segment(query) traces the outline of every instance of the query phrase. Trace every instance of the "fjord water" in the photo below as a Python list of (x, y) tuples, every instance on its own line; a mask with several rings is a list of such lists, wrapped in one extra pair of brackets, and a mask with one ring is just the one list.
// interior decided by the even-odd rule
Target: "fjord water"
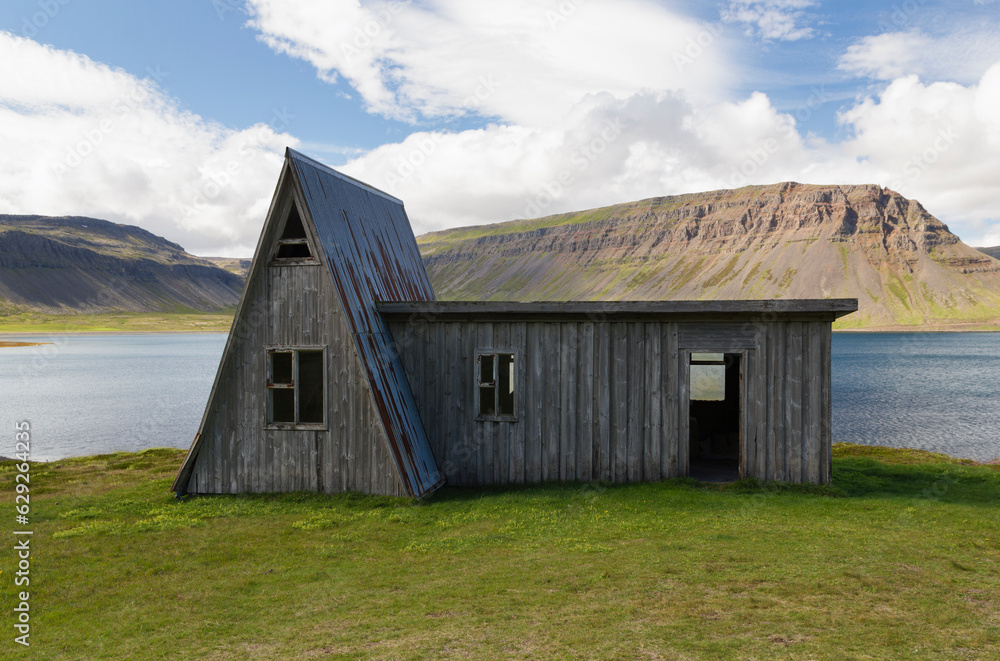
[[(21, 336), (0, 339), (52, 342), (38, 347), (0, 348), (0, 430), (0, 456), (14, 453), (14, 422), (28, 419), (33, 429), (32, 458), (40, 460), (157, 447), (188, 448), (199, 424), (225, 342), (225, 334), (193, 334), (75, 335)], [(1000, 458), (1000, 333), (834, 333), (832, 363), (834, 441), (925, 449), (978, 460)]]
[(834, 333), (832, 346), (833, 440), (874, 445), (917, 448), (982, 461), (1000, 458), (1000, 333)]
[(219, 333), (173, 333), (169, 334), (98, 334), (18, 335), (0, 339), (50, 343), (39, 346), (0, 348), (0, 407), (4, 434), (0, 431), (0, 456), (11, 456), (14, 451), (14, 422), (23, 420), (30, 421), (32, 432), (31, 457), (40, 461), (118, 451), (137, 451), (152, 447), (186, 448), (191, 444), (207, 400), (227, 336)]

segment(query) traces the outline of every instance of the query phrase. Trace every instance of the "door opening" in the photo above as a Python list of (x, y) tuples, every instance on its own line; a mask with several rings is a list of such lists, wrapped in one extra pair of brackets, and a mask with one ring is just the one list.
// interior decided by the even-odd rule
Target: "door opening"
[(712, 353), (692, 352), (690, 360), (689, 461), (689, 476), (702, 481), (725, 482), (739, 480), (741, 442), (741, 353)]

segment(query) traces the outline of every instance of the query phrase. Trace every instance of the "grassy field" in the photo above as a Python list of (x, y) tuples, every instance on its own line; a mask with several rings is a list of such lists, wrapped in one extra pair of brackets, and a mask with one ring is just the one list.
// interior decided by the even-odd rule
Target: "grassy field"
[(174, 332), (178, 331), (201, 332), (229, 332), (236, 309), (222, 313), (204, 313), (192, 311), (159, 313), (62, 314), (20, 313), (0, 316), (0, 333), (22, 332), (27, 333), (116, 332)]
[[(507, 491), (445, 489), (422, 502), (375, 497), (298, 494), (172, 499), (167, 489), (184, 453), (172, 449), (100, 456), (31, 465), (31, 648), (28, 653), (13, 642), (15, 553), (9, 540), (0, 552), (5, 639), (0, 644), (0, 657), (44, 659), (838, 659), (1000, 659), (1000, 465), (980, 465), (921, 452), (837, 445), (833, 486), (820, 488), (744, 483), (720, 487), (680, 480), (648, 485), (547, 485)], [(14, 530), (14, 463), (0, 464), (11, 530)]]

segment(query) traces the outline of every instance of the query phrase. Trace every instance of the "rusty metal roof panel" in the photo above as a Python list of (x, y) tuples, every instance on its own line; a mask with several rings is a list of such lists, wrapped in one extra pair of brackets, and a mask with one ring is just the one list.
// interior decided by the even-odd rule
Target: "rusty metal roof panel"
[(434, 294), (401, 201), (289, 149), (286, 153), (307, 207), (304, 212), (310, 216), (348, 319), (401, 477), (408, 492), (415, 496), (423, 496), (442, 483), (400, 359), (391, 336), (377, 308), (378, 302), (435, 301)]

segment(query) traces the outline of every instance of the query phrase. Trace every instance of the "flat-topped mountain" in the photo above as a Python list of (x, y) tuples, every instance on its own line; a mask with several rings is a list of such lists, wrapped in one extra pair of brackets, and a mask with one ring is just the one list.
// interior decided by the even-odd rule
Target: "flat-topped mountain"
[(128, 311), (133, 312), (171, 311), (185, 309), (216, 311), (237, 304), (243, 280), (237, 275), (188, 253), (180, 246), (138, 227), (85, 217), (52, 217), (28, 215), (0, 215), (0, 313), (30, 311), (51, 313)]
[(443, 231), (420, 236), (418, 241), (436, 293), (440, 299), (545, 300), (859, 298), (859, 311), (841, 321), (848, 326), (874, 327), (960, 323), (1000, 324), (1000, 261), (966, 245), (917, 202), (875, 185), (824, 186), (786, 183), (649, 199), (580, 212)]
[(995, 258), (1000, 259), (1000, 246), (996, 246), (994, 247), (981, 247), (976, 249), (980, 251)]

